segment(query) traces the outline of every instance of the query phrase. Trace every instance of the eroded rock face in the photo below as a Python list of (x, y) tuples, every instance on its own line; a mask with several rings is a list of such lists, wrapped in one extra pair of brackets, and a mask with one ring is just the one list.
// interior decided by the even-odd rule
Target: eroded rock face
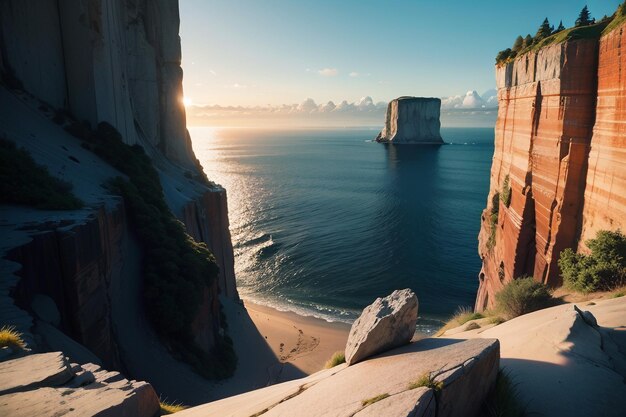
[(443, 142), (440, 133), (440, 114), (441, 100), (437, 98), (407, 97), (401, 97), (391, 101), (388, 105), (386, 116), (385, 125), (381, 133), (377, 136), (376, 141), (397, 144), (442, 144)]
[(358, 362), (378, 353), (409, 343), (414, 334), (418, 313), (418, 300), (415, 294), (409, 289), (395, 291), (390, 295), (384, 298), (378, 298), (370, 305), (365, 308), (360, 316), (352, 325), (345, 351), (346, 363), (350, 365)]
[[(480, 310), (494, 306), (496, 293), (508, 282), (523, 275), (533, 276), (537, 280), (554, 287), (562, 284), (557, 263), (561, 250), (576, 246), (580, 233), (587, 169), (596, 165), (598, 161), (587, 159), (595, 117), (596, 83), (596, 69), (598, 65), (598, 40), (586, 39), (557, 44), (526, 54), (510, 63), (496, 68), (499, 105), (495, 134), (495, 145), (487, 209), (483, 212), (479, 243), (479, 253), (483, 261), (478, 294), (475, 308)], [(510, 188), (510, 199), (498, 198), (508, 194)]]
[(579, 249), (585, 250), (584, 241), (595, 238), (597, 231), (621, 229), (626, 232), (626, 170), (624, 166), (626, 159), (626, 81), (626, 31), (623, 26), (612, 31), (599, 40), (598, 87), (596, 115), (591, 142), (584, 200), (581, 238), (579, 242)]

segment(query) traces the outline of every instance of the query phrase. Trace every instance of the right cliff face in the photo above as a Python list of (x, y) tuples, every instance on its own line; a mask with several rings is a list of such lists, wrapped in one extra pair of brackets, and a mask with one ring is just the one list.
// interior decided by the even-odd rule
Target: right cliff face
[(597, 230), (614, 230), (626, 227), (626, 174), (623, 168), (626, 158), (626, 127), (622, 126), (625, 118), (626, 84), (622, 71), (626, 66), (621, 43), (624, 38), (625, 24), (598, 38), (570, 40), (529, 52), (506, 64), (496, 67), (499, 109), (495, 132), (495, 146), (487, 208), (483, 211), (479, 239), (479, 251), (483, 264), (479, 279), (479, 288), (475, 307), (479, 311), (493, 306), (496, 293), (508, 282), (523, 275), (531, 275), (537, 280), (554, 287), (562, 284), (557, 263), (561, 250), (570, 247), (584, 249), (584, 240), (595, 237)]
[(408, 97), (401, 97), (391, 101), (388, 105), (386, 116), (385, 125), (381, 133), (377, 136), (376, 141), (398, 144), (442, 144), (443, 142), (440, 133), (440, 114), (441, 100), (436, 98)]

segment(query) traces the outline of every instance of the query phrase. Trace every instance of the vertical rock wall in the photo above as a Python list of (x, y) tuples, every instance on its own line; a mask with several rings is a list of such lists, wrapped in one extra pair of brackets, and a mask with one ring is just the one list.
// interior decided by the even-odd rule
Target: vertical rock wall
[(20, 273), (21, 279), (14, 295), (18, 304), (25, 309), (29, 308), (34, 294), (46, 294), (54, 300), (61, 314), (61, 330), (91, 350), (110, 368), (121, 369), (121, 362), (115, 339), (110, 313), (109, 286), (113, 275), (120, 270), (123, 256), (121, 249), (123, 233), (127, 226), (123, 205), (121, 201), (116, 206), (109, 209), (101, 208), (97, 211), (85, 222), (77, 225), (55, 226), (51, 230), (36, 234), (28, 244), (20, 246), (9, 252), (8, 258), (23, 265)]
[[(67, 110), (76, 120), (88, 122), (92, 127), (105, 120), (117, 129), (126, 143), (142, 145), (160, 173), (170, 208), (185, 222), (190, 235), (205, 242), (215, 255), (221, 270), (218, 285), (206, 288), (203, 304), (193, 325), (200, 345), (208, 351), (212, 348), (219, 322), (218, 292), (237, 299), (233, 253), (230, 237), (225, 190), (189, 178), (198, 178), (201, 168), (194, 154), (186, 125), (183, 97), (178, 0), (2, 0), (0, 4), (0, 68), (3, 80), (18, 80), (26, 91), (58, 110)], [(94, 227), (65, 234), (49, 233), (14, 252), (15, 258), (24, 265), (24, 287), (39, 291), (42, 284), (54, 295), (58, 305), (67, 305), (65, 326), (69, 333), (115, 366), (116, 356), (109, 325), (104, 318), (109, 315), (109, 307), (103, 295), (108, 282), (107, 276), (116, 272), (111, 266), (108, 238), (98, 235), (109, 229)], [(52, 281), (45, 283), (40, 279), (43, 272), (52, 271)], [(49, 262), (65, 262), (66, 257), (71, 264), (51, 266)]]
[[(537, 280), (554, 287), (562, 284), (557, 262), (561, 251), (567, 247), (579, 247), (579, 241), (593, 237), (600, 228), (614, 230), (623, 226), (626, 211), (624, 162), (626, 158), (623, 122), (625, 115), (619, 100), (626, 95), (625, 83), (621, 78), (620, 39), (624, 28), (612, 32), (601, 39), (583, 39), (556, 44), (528, 53), (505, 65), (496, 67), (499, 107), (495, 133), (495, 146), (487, 208), (483, 211), (479, 239), (479, 253), (483, 261), (475, 309), (480, 310), (493, 306), (496, 293), (508, 282), (523, 275), (531, 275)], [(506, 181), (510, 184), (510, 203), (498, 197), (506, 194)]]
[(623, 26), (612, 31), (599, 40), (598, 90), (595, 125), (593, 130), (584, 198), (582, 233), (579, 244), (580, 249), (585, 250), (584, 242), (595, 237), (598, 230), (620, 230), (626, 233), (626, 27)]
[(438, 144), (443, 143), (440, 133), (440, 114), (441, 100), (437, 98), (407, 97), (401, 97), (391, 101), (388, 105), (386, 116), (385, 124), (383, 129), (376, 139), (379, 142), (387, 142), (397, 144)]

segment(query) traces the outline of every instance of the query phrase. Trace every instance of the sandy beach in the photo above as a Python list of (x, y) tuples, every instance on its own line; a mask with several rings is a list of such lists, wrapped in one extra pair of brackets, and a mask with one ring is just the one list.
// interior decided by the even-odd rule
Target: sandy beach
[(306, 374), (311, 374), (322, 369), (326, 361), (331, 357), (334, 352), (344, 350), (350, 328), (348, 324), (336, 322), (331, 323), (324, 320), (313, 317), (302, 316), (292, 312), (284, 312), (268, 307), (255, 304), (249, 301), (243, 302), (254, 324), (278, 359), (282, 363), (289, 363)]

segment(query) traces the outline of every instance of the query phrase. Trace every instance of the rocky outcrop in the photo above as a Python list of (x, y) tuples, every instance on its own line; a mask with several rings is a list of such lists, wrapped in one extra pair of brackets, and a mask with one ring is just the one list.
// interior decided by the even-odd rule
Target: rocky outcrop
[(198, 241), (205, 242), (215, 257), (220, 268), (219, 275), (219, 287), (222, 295), (235, 300), (239, 298), (236, 286), (234, 271), (234, 253), (229, 228), (227, 197), (226, 190), (220, 187), (216, 187), (206, 191), (197, 199), (190, 202), (183, 207), (182, 218), (190, 235)]
[(41, 354), (35, 354), (16, 359), (0, 362), (0, 374), (4, 376), (0, 384), (0, 414), (9, 416), (45, 416), (70, 415), (93, 416), (125, 416), (154, 417), (159, 411), (159, 398), (150, 385), (144, 382), (126, 380), (119, 373), (106, 371), (93, 364), (80, 365), (70, 362), (60, 351)]
[[(181, 417), (220, 416), (225, 417), (248, 417), (252, 415), (275, 416), (336, 416), (340, 417), (357, 416), (414, 417), (431, 416), (475, 416), (494, 385), (499, 366), (499, 342), (494, 339), (479, 339), (459, 342), (448, 339), (423, 339), (351, 366), (341, 365), (304, 378), (265, 388), (185, 410), (177, 414)], [(435, 382), (441, 382), (441, 390), (436, 392), (430, 387), (416, 387), (413, 383), (425, 374)]]
[(388, 105), (384, 127), (377, 137), (375, 141), (397, 144), (442, 144), (443, 142), (440, 133), (440, 114), (441, 100), (437, 98), (407, 97), (401, 97), (391, 101)]
[(463, 342), (477, 338), (498, 338), (501, 346), (501, 364), (516, 387), (520, 403), (525, 404), (529, 415), (585, 417), (591, 415), (622, 417), (626, 401), (626, 366), (626, 339), (623, 335), (626, 324), (626, 297), (557, 306), (521, 316), (494, 327), (483, 326), (479, 329), (459, 332), (453, 335), (446, 333), (444, 337), (456, 338)]
[(351, 365), (374, 355), (410, 342), (414, 334), (418, 315), (418, 300), (415, 294), (409, 289), (395, 291), (385, 298), (378, 298), (370, 305), (366, 307), (354, 323), (351, 328), (345, 351), (346, 364)]
[(620, 167), (626, 157), (623, 150), (625, 131), (621, 124), (624, 115), (618, 100), (626, 94), (624, 81), (618, 81), (619, 69), (625, 60), (619, 56), (618, 40), (624, 29), (619, 28), (600, 39), (571, 40), (527, 53), (511, 62), (496, 68), (499, 105), (495, 134), (495, 146), (487, 208), (483, 211), (479, 241), (479, 253), (483, 263), (479, 278), (479, 288), (475, 308), (480, 310), (494, 306), (495, 295), (507, 282), (526, 274), (553, 287), (561, 284), (558, 259), (561, 250), (571, 247), (584, 249), (583, 242), (601, 229), (614, 230), (624, 226), (626, 175)]
[(8, 252), (8, 258), (22, 265), (20, 272), (21, 279), (12, 293), (19, 306), (29, 310), (34, 298), (42, 293), (51, 298), (59, 309), (61, 319), (58, 328), (93, 352), (110, 368), (121, 369), (121, 362), (114, 335), (109, 296), (109, 287), (113, 274), (117, 273), (122, 263), (121, 241), (127, 226), (123, 204), (120, 199), (116, 205), (107, 210), (103, 208), (96, 211), (83, 223), (75, 225), (50, 224), (38, 233), (34, 235), (29, 243), (17, 247)]

